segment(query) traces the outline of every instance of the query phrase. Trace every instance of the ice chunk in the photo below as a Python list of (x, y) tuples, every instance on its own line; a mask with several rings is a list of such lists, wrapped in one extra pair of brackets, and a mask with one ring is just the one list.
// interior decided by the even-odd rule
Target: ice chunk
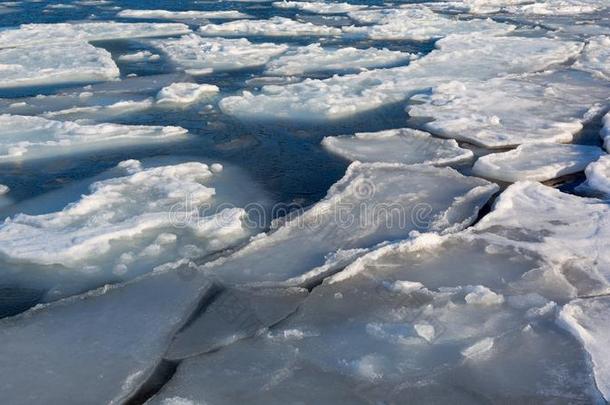
[(341, 3), (335, 2), (326, 3), (328, 2), (294, 1), (277, 1), (272, 4), (275, 7), (283, 9), (294, 9), (319, 14), (341, 14), (358, 10), (366, 9), (369, 6), (363, 5), (350, 4), (345, 2)]
[(375, 48), (359, 49), (351, 47), (344, 47), (336, 49), (322, 48), (318, 42), (305, 47), (300, 47), (273, 60), (267, 66), (266, 73), (273, 75), (300, 75), (313, 72), (326, 71), (357, 71), (364, 68), (373, 68), (405, 63), (415, 58), (412, 54)]
[(610, 152), (610, 112), (608, 112), (603, 118), (603, 127), (600, 133), (601, 136), (604, 142), (604, 146), (606, 150), (606, 151)]
[(585, 173), (587, 178), (585, 185), (590, 188), (602, 193), (609, 197), (610, 197), (610, 156), (606, 155), (587, 166)]
[(341, 35), (341, 29), (328, 26), (318, 25), (308, 22), (301, 22), (287, 18), (281, 17), (273, 17), (267, 20), (241, 20), (229, 22), (221, 24), (209, 24), (201, 26), (198, 32), (200, 35), (211, 36), (308, 36), (334, 36)]
[(205, 38), (193, 34), (176, 39), (171, 39), (154, 41), (153, 44), (169, 56), (171, 60), (183, 69), (212, 69), (216, 71), (232, 70), (255, 67), (264, 65), (272, 58), (286, 51), (289, 46), (270, 43), (252, 43), (244, 38), (239, 39)]
[(184, 137), (187, 131), (182, 128), (178, 127), (142, 126), (132, 126), (113, 124), (83, 125), (72, 122), (55, 121), (37, 117), (10, 115), (0, 115), (0, 161), (8, 161), (23, 160), (54, 156), (83, 151), (119, 147), (127, 145), (176, 140)]
[(142, 10), (126, 9), (121, 11), (116, 15), (119, 17), (128, 18), (151, 19), (169, 19), (173, 20), (190, 19), (238, 19), (251, 18), (249, 15), (235, 10), (209, 11), (179, 11), (157, 10)]
[(123, 403), (141, 387), (157, 370), (163, 372), (161, 360), (173, 334), (181, 327), (213, 285), (195, 272), (188, 278), (178, 271), (154, 274), (123, 285), (102, 287), (98, 290), (50, 304), (37, 307), (20, 316), (0, 320), (0, 335), (2, 339), (0, 373), (4, 376), (0, 389), (4, 401), (15, 405), (36, 402), (75, 404), (98, 402), (113, 404)]
[(115, 79), (119, 77), (120, 73), (109, 52), (103, 49), (94, 47), (85, 42), (76, 42), (67, 44), (51, 44), (8, 49), (0, 49), (0, 88), (44, 85), (66, 83), (76, 83), (102, 81)]
[(10, 190), (11, 189), (7, 186), (3, 184), (0, 184), (0, 195), (4, 195), (7, 194)]
[(521, 180), (544, 181), (553, 179), (562, 176), (583, 171), (588, 164), (596, 160), (603, 155), (604, 151), (595, 146), (575, 145), (566, 145), (546, 143), (529, 143), (507, 152), (490, 154), (480, 158), (474, 163), (473, 173), (480, 176), (508, 182), (513, 182)]
[(162, 88), (157, 95), (157, 104), (179, 104), (186, 105), (194, 103), (203, 99), (209, 98), (219, 92), (219, 88), (214, 85), (183, 82), (179, 83), (174, 83), (169, 86)]
[[(460, 230), (475, 220), (478, 211), (497, 189), (496, 185), (474, 177), (464, 177), (452, 169), (446, 168), (441, 169), (424, 165), (410, 166), (395, 164), (353, 162), (344, 178), (334, 185), (323, 200), (296, 216), (291, 216), (273, 232), (262, 235), (228, 258), (206, 264), (203, 269), (229, 283), (266, 282), (283, 282), (290, 279), (287, 283), (293, 285), (305, 285), (312, 279), (319, 279), (322, 273), (329, 273), (339, 270), (327, 262), (331, 254), (339, 249), (354, 250), (371, 247), (384, 241), (407, 238), (412, 231), (431, 231), (445, 233)], [(331, 259), (342, 261), (340, 256)]]
[(435, 87), (430, 95), (423, 95), (415, 97), (424, 104), (410, 105), (407, 110), (412, 117), (433, 117), (433, 121), (424, 124), (424, 128), (435, 134), (469, 142), (489, 148), (507, 147), (525, 143), (542, 142), (571, 142), (573, 135), (581, 130), (584, 122), (588, 121), (608, 99), (608, 83), (590, 78), (587, 74), (572, 71), (516, 77), (498, 78), (486, 81), (453, 81)]
[(515, 26), (504, 23), (498, 23), (489, 19), (460, 20), (456, 18), (449, 18), (436, 13), (424, 5), (417, 4), (395, 9), (375, 9), (350, 12), (348, 16), (361, 23), (373, 24), (375, 25), (343, 27), (343, 32), (350, 34), (364, 35), (371, 39), (384, 40), (406, 40), (423, 41), (441, 38), (451, 34), (484, 33), (491, 35), (503, 34), (514, 30)]
[(118, 57), (118, 61), (133, 62), (147, 62), (159, 60), (160, 56), (145, 50), (146, 51), (141, 51), (129, 54), (125, 54)]
[(189, 33), (190, 29), (185, 24), (171, 23), (128, 23), (106, 22), (85, 22), (81, 23), (33, 24), (25, 24), (17, 28), (0, 30), (0, 48), (7, 48), (31, 45), (56, 44), (70, 42), (95, 41), (119, 39), (139, 38), (180, 35)]
[(563, 308), (560, 314), (559, 322), (581, 342), (591, 358), (597, 386), (604, 396), (606, 400), (610, 400), (610, 367), (607, 360), (610, 356), (608, 345), (610, 338), (610, 297), (600, 297), (598, 298), (591, 298), (574, 300)]
[(519, 14), (548, 15), (552, 16), (563, 15), (572, 15), (586, 13), (592, 13), (603, 10), (608, 7), (607, 3), (603, 0), (545, 0), (541, 1), (540, 0), (530, 3), (507, 7), (506, 10), (508, 13)]
[(606, 36), (598, 36), (590, 39), (587, 43), (580, 58), (576, 62), (574, 66), (576, 68), (591, 72), (595, 75), (603, 79), (610, 80), (610, 37)]
[(405, 128), (403, 129), (388, 130), (371, 133), (358, 133), (354, 135), (324, 138), (321, 145), (336, 154), (352, 161), (373, 162), (377, 161), (409, 164), (420, 163), (439, 165), (445, 165), (467, 161), (473, 158), (472, 151), (460, 148), (455, 140), (444, 140), (435, 138), (426, 132)]

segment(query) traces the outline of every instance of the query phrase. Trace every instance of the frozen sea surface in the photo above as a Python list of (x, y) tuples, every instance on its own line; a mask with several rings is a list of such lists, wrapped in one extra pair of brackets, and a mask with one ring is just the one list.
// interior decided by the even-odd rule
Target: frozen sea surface
[(605, 0), (469, 0), (390, 3), (377, 0), (322, 1), (66, 0), (2, 2), (0, 11), (0, 396), (6, 404), (141, 404), (183, 405), (320, 403), (324, 404), (487, 403), (598, 404), (610, 402), (610, 372), (608, 366), (610, 270), (610, 5)]

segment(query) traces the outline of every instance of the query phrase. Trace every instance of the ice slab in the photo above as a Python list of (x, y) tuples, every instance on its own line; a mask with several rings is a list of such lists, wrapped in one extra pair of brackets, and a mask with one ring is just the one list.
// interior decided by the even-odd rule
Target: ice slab
[(585, 171), (586, 179), (585, 186), (589, 188), (597, 191), (610, 197), (610, 156), (606, 155), (594, 162), (588, 165)]
[(117, 15), (117, 17), (143, 19), (169, 19), (174, 20), (189, 19), (237, 19), (252, 18), (249, 15), (235, 10), (205, 11), (179, 11), (157, 10), (144, 10), (126, 9), (121, 11)]
[(33, 24), (25, 24), (16, 28), (0, 30), (0, 49), (32, 45), (55, 44), (70, 42), (95, 41), (165, 36), (182, 35), (191, 32), (186, 24), (172, 23), (128, 23), (106, 22), (85, 22), (81, 23)]
[(532, 3), (518, 5), (506, 7), (506, 12), (513, 14), (538, 15), (552, 16), (565, 15), (591, 14), (608, 8), (607, 2), (600, 0), (545, 0), (541, 1), (536, 1)]
[(209, 24), (201, 26), (198, 31), (199, 35), (210, 36), (267, 36), (274, 37), (309, 36), (336, 36), (341, 35), (341, 29), (328, 26), (318, 25), (308, 22), (302, 22), (283, 17), (276, 17), (265, 20), (241, 20), (229, 22), (221, 24)]
[(344, 3), (334, 2), (321, 2), (299, 1), (277, 1), (272, 3), (273, 7), (284, 9), (295, 9), (317, 14), (341, 14), (349, 12), (369, 8), (365, 5), (359, 5), (342, 2)]
[(160, 367), (163, 355), (173, 336), (213, 285), (197, 274), (184, 277), (182, 273), (168, 272), (148, 276), (123, 285), (107, 286), (85, 294), (35, 308), (22, 315), (0, 321), (0, 335), (4, 344), (0, 350), (3, 360), (0, 371), (3, 376), (0, 388), (4, 401), (17, 405), (35, 402), (74, 404), (101, 402), (111, 404), (123, 403)]
[[(202, 269), (228, 283), (285, 282), (290, 285), (304, 285), (334, 271), (346, 259), (351, 260), (362, 250), (388, 240), (404, 239), (413, 231), (427, 231), (443, 233), (458, 231), (474, 221), (478, 211), (498, 189), (496, 185), (478, 178), (464, 176), (449, 168), (437, 168), (425, 165), (408, 166), (399, 164), (354, 162), (349, 167), (345, 176), (331, 188), (325, 198), (304, 212), (290, 216), (273, 232), (261, 235), (233, 255), (218, 261), (205, 264)], [(332, 255), (336, 250), (343, 250), (338, 255)]]
[(375, 68), (405, 63), (415, 58), (414, 54), (375, 48), (359, 49), (351, 47), (333, 48), (323, 48), (318, 42), (307, 46), (298, 48), (272, 60), (267, 66), (265, 73), (272, 75), (302, 75), (307, 73), (325, 71), (337, 71), (342, 72), (357, 71), (367, 68)]
[(590, 357), (595, 375), (597, 386), (604, 396), (607, 401), (610, 400), (610, 368), (607, 361), (610, 355), (607, 343), (610, 339), (610, 297), (600, 297), (598, 298), (591, 298), (574, 300), (563, 308), (559, 317), (559, 323), (574, 335), (583, 345)]
[(68, 83), (78, 83), (110, 80), (118, 78), (120, 73), (109, 52), (103, 49), (94, 47), (85, 42), (76, 42), (67, 44), (52, 44), (6, 49), (0, 49), (0, 88), (8, 88), (24, 86), (32, 86)]
[(216, 71), (233, 70), (256, 67), (264, 65), (272, 58), (281, 54), (287, 50), (289, 46), (270, 43), (253, 43), (244, 38), (239, 39), (205, 38), (193, 34), (176, 39), (171, 39), (154, 41), (153, 44), (166, 54), (176, 64), (182, 69), (188, 70), (197, 69), (212, 69)]
[(129, 54), (125, 54), (118, 57), (118, 61), (133, 62), (149, 62), (159, 60), (160, 56), (149, 51), (141, 51)]
[(603, 79), (610, 80), (610, 37), (606, 36), (598, 36), (590, 39), (587, 43), (580, 58), (576, 62), (574, 66), (576, 68), (591, 72), (595, 75)]
[(589, 164), (605, 154), (603, 150), (595, 146), (577, 145), (567, 145), (547, 143), (528, 143), (508, 152), (491, 154), (478, 158), (473, 167), (473, 173), (483, 177), (509, 182), (514, 182), (522, 180), (547, 181), (558, 177), (583, 171)]
[(180, 127), (142, 126), (133, 126), (113, 124), (83, 125), (74, 122), (49, 120), (41, 117), (22, 116), (5, 114), (0, 116), (0, 133), (2, 137), (0, 143), (0, 161), (17, 161), (62, 155), (79, 152), (120, 147), (132, 144), (142, 144), (183, 139), (187, 131)]
[[(144, 98), (146, 99), (126, 100), (122, 100), (114, 102), (110, 104), (97, 104), (82, 106), (76, 106), (58, 110), (43, 113), (41, 117), (54, 120), (87, 120), (87, 122), (99, 122), (116, 117), (132, 114), (150, 109), (154, 104), (153, 98)], [(93, 93), (83, 96), (86, 98), (91, 98), (96, 101)]]
[(501, 148), (527, 143), (550, 142), (570, 142), (575, 134), (583, 128), (583, 124), (595, 116), (601, 107), (607, 103), (609, 86), (603, 81), (597, 80), (576, 71), (561, 72), (517, 77), (498, 78), (485, 81), (452, 81), (433, 88), (431, 94), (415, 97), (424, 104), (410, 105), (407, 110), (410, 116), (433, 118), (433, 121), (424, 124), (425, 129), (435, 134), (469, 142), (489, 148)]
[(514, 25), (503, 23), (499, 23), (489, 19), (460, 20), (456, 18), (446, 17), (433, 11), (425, 5), (410, 5), (402, 8), (378, 9), (355, 11), (348, 14), (351, 18), (361, 23), (374, 24), (367, 26), (356, 26), (344, 27), (343, 30), (346, 34), (363, 35), (369, 38), (379, 40), (401, 40), (424, 41), (441, 38), (453, 34), (481, 33), (485, 32), (488, 35), (495, 35), (507, 33), (515, 29)]
[(322, 145), (328, 150), (349, 160), (367, 162), (385, 162), (409, 164), (423, 163), (437, 165), (446, 165), (468, 161), (474, 157), (472, 151), (460, 148), (456, 141), (435, 138), (428, 133), (412, 129), (405, 128), (369, 133), (359, 133), (352, 135), (323, 138)]
[(157, 104), (162, 105), (186, 105), (210, 98), (218, 93), (221, 90), (215, 85), (191, 83), (187, 82), (180, 82), (178, 83), (174, 83), (161, 89), (157, 95)]

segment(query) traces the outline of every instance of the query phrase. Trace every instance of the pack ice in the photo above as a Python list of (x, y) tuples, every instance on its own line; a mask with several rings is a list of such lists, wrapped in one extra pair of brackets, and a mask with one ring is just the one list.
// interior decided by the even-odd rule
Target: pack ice
[(297, 1), (277, 1), (272, 3), (273, 7), (284, 9), (295, 9), (317, 14), (341, 14), (366, 8), (369, 6), (363, 5), (358, 5), (346, 3), (332, 2), (333, 3), (321, 2)]
[(576, 68), (591, 72), (595, 75), (603, 79), (610, 80), (610, 37), (606, 36), (600, 36), (589, 39), (583, 51), (583, 54), (575, 64)]
[(610, 195), (610, 157), (607, 154), (595, 162), (588, 165), (585, 171), (587, 181), (582, 186), (595, 190), (608, 198)]
[(198, 31), (199, 35), (210, 36), (262, 36), (279, 37), (284, 36), (288, 37), (295, 36), (334, 36), (341, 35), (341, 29), (328, 26), (318, 25), (308, 22), (302, 22), (283, 17), (276, 17), (265, 20), (241, 20), (229, 22), (221, 24), (209, 24), (201, 26)]
[(410, 164), (423, 163), (437, 165), (446, 165), (465, 162), (473, 158), (473, 152), (459, 147), (456, 141), (434, 138), (428, 133), (413, 129), (406, 128), (369, 133), (357, 133), (353, 135), (349, 135), (334, 137), (325, 137), (322, 142), (323, 146), (332, 152), (349, 160), (365, 162), (384, 162)]
[(118, 12), (116, 17), (142, 19), (168, 19), (172, 20), (191, 19), (239, 19), (250, 18), (249, 15), (235, 10), (217, 11), (179, 11), (157, 10), (143, 10), (125, 9)]

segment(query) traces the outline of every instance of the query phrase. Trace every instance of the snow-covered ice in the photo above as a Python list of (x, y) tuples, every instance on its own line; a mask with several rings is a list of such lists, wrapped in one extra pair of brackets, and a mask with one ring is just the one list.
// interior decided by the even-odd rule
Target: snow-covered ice
[(300, 47), (286, 53), (272, 60), (268, 63), (265, 73), (272, 75), (301, 75), (314, 72), (342, 72), (357, 71), (367, 68), (375, 68), (399, 64), (405, 64), (416, 57), (412, 54), (384, 49), (369, 48), (365, 49), (359, 49), (351, 47), (331, 48), (323, 48), (318, 42), (305, 47)]
[(181, 68), (186, 70), (199, 69), (212, 69), (216, 71), (234, 70), (265, 65), (270, 59), (281, 54), (287, 50), (288, 46), (279, 44), (267, 43), (253, 43), (244, 38), (236, 39), (212, 38), (204, 38), (193, 34), (176, 39), (157, 40), (152, 43), (166, 54), (176, 64)]
[(207, 24), (200, 27), (198, 31), (199, 35), (212, 36), (265, 36), (273, 37), (312, 36), (337, 36), (342, 34), (339, 28), (314, 24), (309, 22), (302, 22), (283, 17), (276, 17), (265, 20), (241, 20), (229, 22), (221, 24)]
[(120, 11), (116, 16), (124, 18), (147, 19), (169, 19), (173, 20), (192, 19), (239, 19), (250, 18), (249, 15), (235, 10), (217, 11), (179, 11), (157, 10), (144, 10), (126, 9)]
[(43, 85), (53, 85), (65, 83), (73, 83), (92, 82), (110, 80), (118, 78), (120, 73), (109, 52), (103, 49), (94, 47), (85, 42), (76, 42), (67, 44), (52, 44), (0, 49), (0, 88)]
[(157, 104), (182, 105), (186, 105), (194, 103), (204, 99), (207, 99), (217, 94), (220, 90), (217, 86), (213, 85), (184, 82), (174, 83), (161, 89), (157, 95)]
[(606, 36), (597, 37), (591, 38), (587, 43), (580, 58), (576, 62), (574, 66), (576, 68), (591, 72), (603, 79), (610, 80), (610, 37)]
[(350, 135), (335, 137), (327, 137), (323, 139), (322, 144), (325, 148), (336, 154), (352, 161), (373, 162), (377, 161), (408, 164), (423, 163), (437, 165), (446, 165), (465, 162), (473, 158), (473, 152), (459, 147), (456, 141), (435, 138), (428, 133), (414, 129), (404, 128), (405, 129), (388, 130), (371, 133), (358, 133), (354, 135)]
[(479, 158), (473, 166), (473, 173), (479, 176), (507, 182), (514, 182), (522, 180), (547, 181), (558, 177), (583, 171), (589, 164), (605, 154), (603, 150), (595, 146), (543, 143), (529, 143), (520, 146), (513, 150), (506, 152), (489, 154)]
[(610, 155), (604, 155), (598, 160), (588, 165), (585, 170), (586, 178), (585, 187), (595, 190), (610, 197)]
[(366, 9), (369, 6), (363, 5), (352, 4), (344, 2), (342, 3), (336, 2), (321, 2), (299, 1), (277, 1), (272, 3), (273, 7), (284, 9), (295, 9), (309, 12), (317, 14), (341, 14), (358, 10)]

